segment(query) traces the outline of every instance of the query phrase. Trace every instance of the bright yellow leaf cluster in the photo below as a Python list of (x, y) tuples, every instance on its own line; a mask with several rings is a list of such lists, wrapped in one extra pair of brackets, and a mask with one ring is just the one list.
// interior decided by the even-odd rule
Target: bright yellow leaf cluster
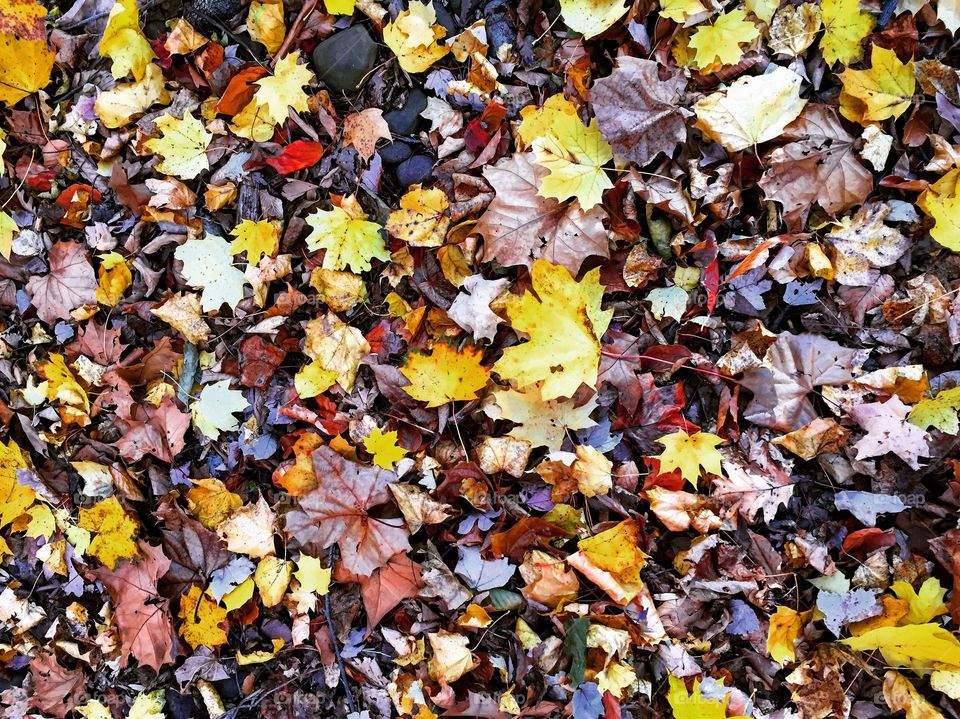
[(446, 36), (446, 29), (436, 21), (436, 14), (432, 2), (425, 3), (418, 0), (412, 0), (409, 4), (408, 9), (400, 12), (395, 21), (388, 23), (383, 30), (383, 38), (388, 47), (395, 53), (402, 69), (407, 72), (417, 73), (426, 71), (438, 60), (449, 52), (449, 48), (436, 42)]
[(369, 220), (354, 196), (348, 196), (330, 210), (317, 210), (306, 218), (306, 222), (313, 230), (306, 240), (308, 248), (313, 251), (325, 250), (322, 267), (329, 270), (340, 270), (348, 268), (357, 273), (371, 270), (371, 259), (389, 260), (390, 256), (381, 233), (381, 226)]
[(111, 72), (114, 78), (121, 79), (131, 73), (136, 81), (143, 80), (148, 65), (156, 56), (149, 42), (140, 28), (139, 12), (136, 0), (117, 0), (110, 12), (107, 23), (99, 44), (101, 56), (109, 58), (112, 62)]

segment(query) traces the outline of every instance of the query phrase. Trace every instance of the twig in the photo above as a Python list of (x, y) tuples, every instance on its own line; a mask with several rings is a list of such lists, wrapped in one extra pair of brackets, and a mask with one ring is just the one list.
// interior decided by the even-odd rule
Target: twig
[(283, 42), (271, 62), (271, 67), (275, 67), (276, 63), (286, 55), (290, 48), (296, 41), (306, 21), (316, 8), (319, 0), (308, 0), (302, 5), (301, 9), (290, 28)]
[[(342, 658), (337, 638), (334, 630), (330, 606), (330, 592), (328, 591), (324, 598), (324, 613), (327, 625), (338, 666), (341, 679), (346, 697), (347, 703), (351, 713), (356, 713), (356, 706), (350, 688), (349, 681)], [(328, 562), (332, 568), (333, 563), (333, 555), (334, 549), (331, 544), (328, 555)]]

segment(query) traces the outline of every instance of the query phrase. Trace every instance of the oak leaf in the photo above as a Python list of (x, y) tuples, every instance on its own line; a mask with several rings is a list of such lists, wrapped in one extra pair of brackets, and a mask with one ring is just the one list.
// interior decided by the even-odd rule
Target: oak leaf
[(373, 516), (370, 510), (391, 501), (388, 484), (398, 478), (395, 473), (383, 469), (367, 467), (346, 459), (327, 446), (319, 446), (312, 455), (318, 486), (298, 498), (298, 508), (286, 514), (286, 532), (301, 548), (322, 550), (338, 542), (345, 569), (361, 576), (369, 576), (377, 569), (384, 566), (393, 555), (410, 549), (407, 529), (401, 519)]

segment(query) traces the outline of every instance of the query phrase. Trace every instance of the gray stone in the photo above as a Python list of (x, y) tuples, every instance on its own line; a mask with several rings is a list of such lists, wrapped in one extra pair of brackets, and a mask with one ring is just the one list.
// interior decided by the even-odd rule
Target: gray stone
[(431, 177), (433, 173), (434, 160), (430, 157), (425, 155), (414, 155), (403, 162), (397, 167), (396, 174), (398, 182), (402, 187), (408, 187), (414, 184), (422, 183)]
[(397, 164), (407, 159), (413, 153), (410, 144), (399, 139), (395, 139), (393, 143), (385, 146), (378, 150), (382, 161), (387, 164)]
[(414, 131), (421, 118), (420, 113), (427, 108), (427, 97), (420, 89), (412, 89), (403, 104), (399, 109), (388, 112), (383, 115), (393, 135), (409, 135)]
[(317, 77), (334, 91), (356, 92), (363, 80), (376, 64), (378, 47), (365, 28), (359, 25), (354, 25), (344, 30), (336, 33), (319, 44), (313, 52), (313, 61)]

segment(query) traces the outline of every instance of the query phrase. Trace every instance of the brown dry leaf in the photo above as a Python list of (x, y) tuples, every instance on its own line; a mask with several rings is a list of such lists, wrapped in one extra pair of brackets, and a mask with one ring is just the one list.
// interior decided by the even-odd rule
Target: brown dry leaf
[(566, 563), (540, 550), (532, 550), (527, 555), (518, 570), (526, 583), (520, 592), (528, 599), (553, 609), (575, 600), (579, 593), (580, 584), (575, 573), (567, 567)]
[(120, 634), (121, 644), (120, 666), (125, 668), (131, 655), (143, 666), (150, 666), (158, 673), (163, 665), (174, 661), (174, 630), (170, 614), (168, 600), (160, 596), (157, 586), (158, 579), (168, 571), (171, 563), (160, 547), (153, 547), (144, 542), (140, 542), (142, 558), (136, 561), (124, 561), (113, 570), (101, 567), (94, 571), (97, 577), (107, 589), (114, 603), (114, 617)]
[(69, 670), (60, 665), (53, 653), (40, 653), (30, 661), (30, 670), (33, 680), (34, 688), (30, 698), (31, 704), (47, 714), (62, 719), (74, 709), (84, 695), (86, 680), (84, 673), (80, 670)]
[(231, 552), (241, 553), (257, 559), (274, 553), (274, 531), (276, 523), (276, 513), (261, 495), (256, 503), (246, 505), (235, 511), (217, 526), (217, 531)]
[(680, 105), (686, 86), (686, 80), (680, 72), (671, 73), (652, 60), (622, 56), (610, 76), (595, 81), (589, 97), (601, 132), (616, 154), (641, 166), (645, 165), (661, 153), (670, 156), (678, 145), (686, 140), (686, 119), (693, 114)]
[(513, 477), (520, 478), (525, 472), (532, 448), (528, 441), (511, 437), (497, 437), (485, 436), (480, 438), (475, 448), (478, 464), (484, 473), (493, 474), (500, 472), (504, 472)]
[(607, 215), (598, 205), (585, 214), (576, 202), (563, 203), (538, 195), (538, 187), (548, 171), (535, 162), (531, 153), (517, 153), (483, 169), (484, 176), (496, 192), (496, 196), (473, 229), (484, 237), (483, 260), (494, 260), (503, 265), (524, 265), (530, 268), (536, 259), (542, 258), (565, 267), (575, 275), (584, 260), (591, 256), (609, 257), (608, 239), (601, 220)]
[(845, 445), (850, 433), (831, 418), (817, 418), (794, 431), (772, 440), (773, 444), (784, 448), (802, 459), (809, 461), (821, 454), (836, 453)]
[(58, 242), (51, 247), (49, 253), (50, 273), (45, 275), (31, 277), (26, 286), (26, 290), (30, 294), (32, 303), (41, 319), (49, 324), (68, 319), (71, 311), (86, 304), (95, 304), (98, 283), (86, 249), (82, 244), (71, 242)]
[(151, 310), (152, 314), (165, 322), (178, 331), (191, 343), (200, 344), (207, 340), (210, 334), (210, 329), (203, 317), (199, 297), (194, 293), (186, 292), (182, 294), (176, 294), (161, 305)]
[(411, 549), (408, 540), (409, 532), (402, 519), (374, 516), (370, 510), (391, 501), (391, 496), (386, 487), (398, 477), (393, 471), (364, 466), (346, 459), (327, 446), (319, 446), (313, 453), (314, 470), (319, 482), (317, 487), (299, 498), (298, 508), (286, 514), (286, 533), (299, 545), (315, 554), (335, 543), (339, 544), (343, 564), (346, 569), (360, 576), (369, 576), (396, 554)]
[(359, 112), (351, 113), (344, 118), (343, 137), (342, 141), (345, 146), (353, 146), (365, 160), (369, 160), (376, 151), (376, 145), (379, 140), (391, 140), (391, 132), (386, 122), (383, 118), (383, 111), (378, 108), (368, 108)]
[(392, 483), (388, 486), (403, 515), (411, 534), (415, 534), (425, 524), (429, 525), (441, 523), (452, 514), (453, 508), (448, 504), (435, 500), (422, 490), (413, 485), (397, 483)]
[(810, 103), (806, 106), (800, 116), (785, 128), (780, 138), (792, 141), (768, 153), (764, 163), (767, 169), (759, 183), (767, 197), (782, 204), (784, 209), (784, 218), (790, 228), (800, 230), (812, 205), (817, 204), (832, 215), (837, 215), (862, 202), (873, 189), (873, 175), (862, 164), (854, 152), (855, 138), (844, 129), (834, 109), (826, 105)]

